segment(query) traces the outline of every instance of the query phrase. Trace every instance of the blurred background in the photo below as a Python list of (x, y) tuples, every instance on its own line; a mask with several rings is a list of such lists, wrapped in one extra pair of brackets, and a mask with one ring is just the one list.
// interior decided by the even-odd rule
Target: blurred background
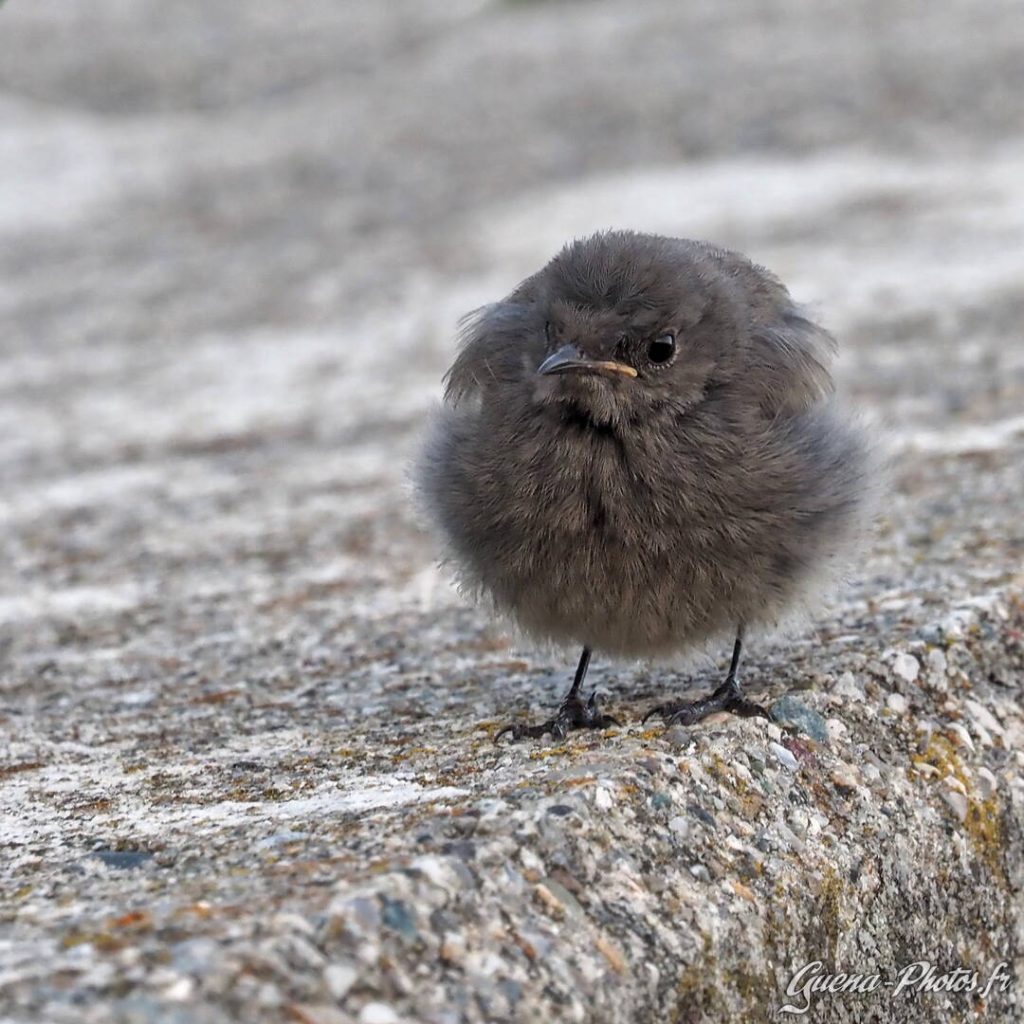
[[(1024, 24), (1017, 1), (711, 3), (472, 0), (259, 4), (95, 0), (90, 4), (8, 2), (0, 13), (0, 493), (0, 642), (8, 694), (61, 714), (73, 705), (105, 710), (101, 734), (123, 709), (176, 707), (196, 687), (266, 691), (321, 682), (317, 706), (368, 713), (367, 679), (431, 669), (442, 652), (476, 659), (487, 619), (452, 594), (407, 499), (406, 464), (451, 357), (457, 316), (508, 291), (572, 236), (611, 226), (714, 239), (771, 266), (841, 339), (844, 395), (882, 425), (899, 459), (867, 578), (873, 600), (918, 603), (948, 597), (950, 566), (984, 587), (1005, 579), (1021, 549), (1020, 528), (1008, 525), (1022, 486), (1024, 263)], [(467, 688), (464, 698), (493, 714), (495, 693)]]

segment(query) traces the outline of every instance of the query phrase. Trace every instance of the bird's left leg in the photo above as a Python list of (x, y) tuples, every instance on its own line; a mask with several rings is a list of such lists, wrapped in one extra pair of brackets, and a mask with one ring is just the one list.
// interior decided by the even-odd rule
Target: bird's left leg
[(660, 715), (667, 725), (691, 725), (716, 712), (728, 712), (745, 718), (762, 717), (773, 721), (772, 713), (764, 707), (744, 697), (738, 679), (738, 672), (743, 646), (744, 628), (742, 622), (738, 628), (729, 669), (725, 680), (709, 696), (688, 702), (672, 702), (660, 705), (650, 710), (644, 717), (644, 722), (655, 715)]
[(572, 685), (554, 717), (538, 725), (511, 724), (504, 727), (494, 736), (495, 743), (506, 733), (511, 734), (513, 742), (525, 737), (538, 738), (549, 732), (554, 739), (561, 739), (571, 730), (580, 728), (601, 729), (620, 724), (617, 720), (601, 712), (598, 707), (596, 689), (586, 701), (579, 695), (590, 663), (591, 649), (584, 646)]

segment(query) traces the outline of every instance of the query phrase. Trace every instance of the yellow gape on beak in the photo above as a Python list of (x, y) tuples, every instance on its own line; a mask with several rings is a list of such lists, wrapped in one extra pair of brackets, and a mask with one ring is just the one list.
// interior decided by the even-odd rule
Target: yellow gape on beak
[(630, 365), (611, 360), (594, 360), (587, 357), (575, 345), (566, 345), (547, 357), (538, 368), (537, 373), (543, 375), (560, 374), (569, 372), (590, 373), (614, 373), (633, 378), (638, 376), (637, 370)]
[(634, 378), (638, 375), (637, 370), (630, 365), (613, 361), (598, 361), (591, 364), (594, 368), (620, 374), (625, 376)]

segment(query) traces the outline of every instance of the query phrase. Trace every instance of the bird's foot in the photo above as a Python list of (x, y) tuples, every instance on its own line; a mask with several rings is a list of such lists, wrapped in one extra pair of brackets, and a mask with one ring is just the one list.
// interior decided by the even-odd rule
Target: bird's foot
[(643, 722), (656, 715), (660, 715), (667, 726), (680, 725), (692, 725), (717, 712), (726, 712), (745, 718), (762, 717), (770, 721), (774, 720), (772, 713), (763, 706), (744, 697), (736, 683), (728, 681), (719, 687), (709, 696), (688, 702), (671, 702), (654, 707), (643, 717)]
[(601, 712), (598, 707), (596, 689), (586, 701), (575, 695), (567, 696), (562, 702), (556, 715), (552, 718), (538, 725), (511, 724), (504, 727), (493, 737), (496, 744), (504, 734), (510, 734), (513, 742), (526, 738), (539, 738), (548, 733), (555, 739), (563, 739), (572, 729), (602, 729), (620, 725), (617, 719)]

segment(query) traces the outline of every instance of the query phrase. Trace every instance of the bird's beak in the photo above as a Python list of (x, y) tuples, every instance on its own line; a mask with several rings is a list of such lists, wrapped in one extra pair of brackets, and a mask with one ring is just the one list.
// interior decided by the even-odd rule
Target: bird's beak
[(638, 375), (636, 369), (626, 364), (610, 360), (594, 360), (587, 357), (575, 346), (570, 344), (562, 347), (546, 358), (537, 369), (537, 374), (544, 375), (571, 373), (603, 373), (618, 374), (634, 378)]

